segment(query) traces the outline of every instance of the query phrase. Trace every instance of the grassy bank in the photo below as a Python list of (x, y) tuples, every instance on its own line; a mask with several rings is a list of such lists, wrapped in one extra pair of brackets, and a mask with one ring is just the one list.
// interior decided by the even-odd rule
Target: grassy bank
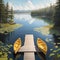
[(9, 32), (11, 32), (20, 27), (22, 27), (22, 24), (15, 24), (3, 23), (2, 24), (0, 23), (1, 28), (0, 29), (0, 33)]
[(54, 26), (52, 25), (48, 25), (46, 26), (35, 28), (34, 27), (34, 31), (40, 32), (44, 35), (47, 35), (51, 32), (49, 30)]

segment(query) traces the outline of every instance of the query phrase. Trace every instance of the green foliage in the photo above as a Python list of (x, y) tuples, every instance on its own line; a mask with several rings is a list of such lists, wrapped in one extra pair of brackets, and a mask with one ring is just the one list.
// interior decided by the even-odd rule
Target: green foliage
[[(5, 6), (3, 0), (0, 0), (0, 22), (4, 22), (1, 20), (4, 20), (5, 16)], [(3, 19), (3, 17), (4, 17), (4, 18)]]
[(14, 16), (13, 15), (13, 8), (11, 6), (11, 16), (10, 14), (11, 20), (12, 20)]
[(11, 19), (13, 19), (13, 9), (12, 7), (10, 11), (9, 7), (9, 4), (8, 3), (5, 5), (3, 0), (0, 0), (0, 23), (6, 23)]
[(0, 58), (1, 60), (5, 60), (6, 59), (7, 60), (8, 58), (8, 54), (11, 54), (11, 51), (8, 50), (13, 46), (10, 44), (8, 44), (6, 45), (0, 41)]
[(57, 0), (56, 6), (55, 9), (54, 20), (55, 26), (60, 26), (60, 0)]
[(31, 15), (34, 16), (38, 16), (42, 18), (45, 18), (52, 19), (54, 8), (55, 10), (55, 6), (53, 5), (54, 6), (51, 5), (50, 7), (39, 9), (41, 10), (32, 11)]
[(9, 14), (8, 10), (9, 12), (9, 7), (8, 3), (6, 4), (5, 15), (6, 13), (5, 18), (7, 22), (8, 20)]

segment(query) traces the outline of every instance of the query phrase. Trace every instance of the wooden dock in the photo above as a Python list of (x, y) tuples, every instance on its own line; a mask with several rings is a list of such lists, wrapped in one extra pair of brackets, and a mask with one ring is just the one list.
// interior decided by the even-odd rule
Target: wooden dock
[(28, 52), (30, 53), (26, 52), (24, 54), (24, 60), (35, 60), (35, 57), (34, 52)]
[(18, 51), (20, 52), (24, 52), (24, 60), (35, 60), (35, 56), (34, 52), (36, 52), (36, 51), (34, 43), (34, 39), (33, 35), (26, 35), (25, 37), (25, 41), (24, 46)]

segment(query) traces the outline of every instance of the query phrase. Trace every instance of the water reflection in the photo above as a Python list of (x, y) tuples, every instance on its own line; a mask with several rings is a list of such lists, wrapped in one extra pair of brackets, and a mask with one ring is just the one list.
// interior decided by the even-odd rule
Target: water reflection
[[(32, 24), (35, 20), (36, 19), (32, 19), (30, 14), (21, 14), (17, 15), (17, 13), (14, 17), (19, 20), (23, 20), (28, 21), (29, 24)], [(17, 21), (16, 20), (16, 22), (17, 22)]]
[(19, 59), (23, 60), (24, 53), (22, 52), (23, 53), (18, 53), (14, 55), (14, 60), (21, 60)]
[(38, 55), (38, 57), (42, 60), (46, 60), (46, 56), (41, 52), (36, 54)]
[[(8, 35), (5, 36), (5, 35), (3, 36), (0, 35), (0, 39), (5, 41), (6, 43), (11, 43), (14, 44), (15, 41), (16, 41), (16, 39), (20, 37), (22, 39), (22, 45), (24, 45), (25, 37), (26, 34), (33, 34), (34, 35), (34, 42), (36, 44), (36, 41), (38, 37), (43, 39), (46, 43), (48, 47), (48, 51), (46, 56), (42, 55), (42, 53), (35, 53), (35, 58), (36, 58), (36, 60), (48, 60), (49, 59), (49, 60), (54, 60), (55, 59), (55, 53), (57, 55), (57, 57), (60, 57), (59, 53), (60, 53), (60, 47), (55, 47), (54, 43), (56, 42), (54, 40), (53, 38), (52, 35), (48, 35), (50, 33), (49, 29), (51, 28), (48, 26), (47, 25), (50, 25), (48, 23), (44, 21), (44, 19), (37, 19), (37, 18), (32, 18), (30, 15), (30, 14), (19, 14), (18, 16), (16, 13), (14, 17), (14, 20), (16, 23), (19, 23), (19, 24), (22, 23), (23, 24), (23, 27), (14, 30), (16, 30), (8, 34)], [(23, 60), (24, 59), (24, 53), (22, 54), (22, 53), (17, 54), (16, 56), (14, 57), (13, 53), (11, 55), (9, 55), (9, 57), (11, 56), (14, 59), (15, 58), (16, 60)], [(34, 30), (35, 28), (41, 28), (41, 29), (38, 29), (40, 32)], [(44, 28), (42, 28), (43, 26)], [(43, 33), (45, 33), (44, 35)], [(13, 49), (11, 51), (13, 51)], [(48, 34), (46, 35), (46, 34)], [(1, 37), (3, 37), (1, 38)], [(44, 26), (45, 26), (45, 27)]]
[(3, 41), (1, 42), (6, 43), (6, 41), (5, 40), (7, 35), (5, 34), (0, 33), (0, 41)]
[[(48, 23), (44, 22), (42, 19), (32, 18), (31, 15), (27, 13), (27, 14), (19, 14), (19, 15), (15, 14), (14, 18), (16, 23), (19, 23), (20, 22), (21, 23), (22, 20), (25, 20), (23, 22), (25, 21), (28, 22), (30, 24), (38, 25), (39, 24), (39, 27), (41, 25), (42, 27), (43, 25), (47, 25)], [(37, 22), (40, 22), (40, 23)], [(18, 20), (18, 21), (17, 20)], [(40, 21), (39, 21), (40, 20)]]

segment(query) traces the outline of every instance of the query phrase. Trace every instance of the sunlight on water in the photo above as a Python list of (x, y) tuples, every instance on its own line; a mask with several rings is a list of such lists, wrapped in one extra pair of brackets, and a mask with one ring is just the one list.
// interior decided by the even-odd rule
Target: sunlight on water
[(36, 19), (32, 19), (31, 15), (27, 13), (25, 14), (18, 14), (20, 15), (15, 14), (14, 18), (19, 19), (17, 20), (22, 20), (22, 19), (26, 21), (28, 21), (29, 24), (32, 24), (35, 20)]
[[(43, 19), (32, 18), (31, 14), (28, 13), (16, 14), (14, 15), (14, 19), (16, 23), (17, 21), (21, 21), (23, 20), (29, 23), (29, 24), (33, 24), (34, 22), (36, 22), (35, 25), (39, 24), (40, 25), (44, 26), (44, 25), (48, 25), (48, 23), (46, 23), (43, 21)], [(40, 22), (40, 23), (37, 23), (37, 22)], [(36, 21), (38, 21), (36, 22)]]

